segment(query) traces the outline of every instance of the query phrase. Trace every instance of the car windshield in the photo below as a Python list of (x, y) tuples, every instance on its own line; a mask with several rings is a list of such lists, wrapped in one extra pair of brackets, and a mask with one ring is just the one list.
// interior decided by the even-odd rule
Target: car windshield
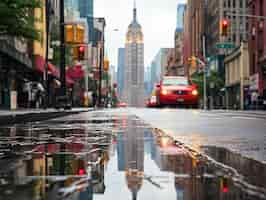
[(187, 79), (183, 79), (179, 78), (181, 79), (167, 79), (163, 80), (163, 85), (189, 85), (189, 81)]

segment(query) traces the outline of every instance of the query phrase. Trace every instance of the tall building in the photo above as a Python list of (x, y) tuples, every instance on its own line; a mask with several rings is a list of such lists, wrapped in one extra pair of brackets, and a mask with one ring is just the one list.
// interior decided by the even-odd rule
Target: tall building
[[(79, 10), (80, 12), (80, 16), (85, 18), (88, 17), (93, 17), (94, 9), (94, 1), (92, 0), (78, 0), (78, 5)], [(71, 0), (76, 2), (77, 0)]]
[(162, 78), (163, 76), (167, 75), (167, 69), (169, 53), (171, 52), (172, 53), (174, 49), (172, 48), (161, 48), (156, 55), (153, 60), (151, 66), (152, 70), (151, 68), (152, 73), (151, 76), (152, 84), (154, 85), (159, 82)]
[[(187, 8), (189, 21), (189, 28), (191, 44), (191, 55), (189, 56), (193, 55), (198, 57), (202, 57), (202, 35), (204, 34), (205, 26), (204, 28), (205, 7), (206, 3), (205, 5), (206, 0), (198, 0), (196, 1), (192, 0), (188, 0), (187, 4)], [(219, 4), (219, 0), (208, 0), (213, 4)], [(219, 26), (217, 26), (218, 31), (219, 30)]]
[(125, 98), (125, 102), (127, 102), (129, 106), (139, 107), (144, 106), (144, 46), (142, 29), (141, 25), (137, 22), (137, 12), (136, 5), (134, 5), (133, 14), (133, 20), (129, 26), (126, 36), (125, 53), (125, 74), (123, 96)]
[(119, 48), (118, 51), (118, 61), (117, 78), (118, 87), (117, 89), (120, 100), (122, 96), (122, 92), (124, 87), (124, 77), (125, 61), (125, 48)]
[[(251, 33), (249, 40), (250, 65), (251, 81), (250, 89), (252, 92), (256, 91), (260, 97), (264, 97), (262, 99), (266, 100), (266, 20), (262, 21), (254, 18), (250, 18), (249, 25), (250, 23), (249, 29), (249, 33)], [(266, 0), (252, 0), (254, 1), (249, 0), (248, 3), (249, 9), (251, 15), (264, 16), (265, 18), (266, 14)]]
[(176, 28), (177, 30), (175, 31), (179, 31), (180, 29), (183, 30), (184, 24), (184, 19), (183, 21), (184, 17), (184, 13), (186, 9), (186, 4), (178, 4), (177, 7), (177, 21)]
[(94, 19), (93, 21), (94, 13), (94, 0), (75, 0), (73, 1), (78, 1), (78, 6), (81, 18), (85, 18), (87, 19), (88, 27), (88, 33), (89, 41), (94, 41), (96, 39), (94, 33)]
[(166, 72), (170, 75), (176, 75), (181, 76), (185, 75), (184, 65), (183, 60), (183, 50), (184, 40), (183, 36), (184, 32), (184, 15), (186, 8), (186, 4), (178, 4), (177, 9), (177, 24), (175, 34), (175, 50), (173, 63), (168, 66), (168, 72)]

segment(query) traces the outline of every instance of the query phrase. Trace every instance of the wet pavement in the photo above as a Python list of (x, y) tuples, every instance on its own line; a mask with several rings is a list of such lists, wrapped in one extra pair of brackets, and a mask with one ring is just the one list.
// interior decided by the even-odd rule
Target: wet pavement
[(204, 145), (199, 147), (204, 154), (200, 154), (178, 142), (158, 130), (152, 128), (140, 119), (125, 110), (110, 110), (84, 113), (48, 121), (0, 128), (0, 200), (29, 200), (46, 200), (67, 199), (71, 200), (110, 199), (122, 200), (129, 199), (145, 199), (212, 200), (256, 200), (266, 199), (266, 165), (253, 159), (245, 158), (224, 148), (220, 148), (209, 145)]

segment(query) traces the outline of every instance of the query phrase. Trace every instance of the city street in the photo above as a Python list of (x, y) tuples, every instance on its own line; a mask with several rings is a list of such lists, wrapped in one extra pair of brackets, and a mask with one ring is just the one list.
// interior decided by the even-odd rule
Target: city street
[[(0, 200), (23, 199), (72, 199), (76, 200), (91, 199), (157, 199), (181, 199), (198, 200), (215, 199), (254, 200), (266, 199), (266, 165), (246, 156), (265, 162), (265, 134), (266, 122), (264, 113), (249, 113), (245, 114), (233, 112), (166, 109), (123, 108), (85, 112), (47, 121), (8, 126), (1, 126), (0, 131)], [(243, 156), (226, 148), (222, 148), (222, 146), (241, 152)]]

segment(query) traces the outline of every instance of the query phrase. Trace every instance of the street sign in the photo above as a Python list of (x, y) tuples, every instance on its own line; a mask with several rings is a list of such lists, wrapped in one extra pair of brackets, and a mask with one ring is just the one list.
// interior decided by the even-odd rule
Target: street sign
[(236, 45), (231, 43), (218, 43), (217, 45), (216, 43), (216, 48), (223, 49), (232, 49), (236, 48)]

